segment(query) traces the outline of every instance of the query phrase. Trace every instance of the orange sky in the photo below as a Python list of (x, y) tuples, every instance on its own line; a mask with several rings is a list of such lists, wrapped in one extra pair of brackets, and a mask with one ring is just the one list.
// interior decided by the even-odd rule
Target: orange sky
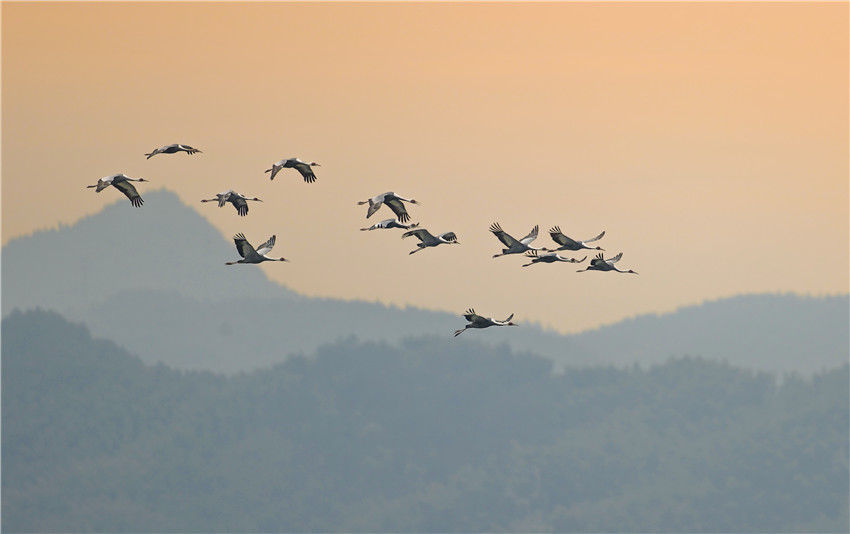
[[(817, 294), (847, 292), (850, 267), (848, 192), (848, 11), (847, 3), (613, 4), (442, 4), (2, 3), (2, 242), (97, 212), (116, 197), (83, 188), (102, 176), (118, 172), (151, 179), (140, 192), (162, 186), (176, 192), (228, 237), (241, 230), (255, 243), (276, 232), (279, 252), (294, 262), (263, 267), (272, 278), (306, 295), (364, 299), (460, 312), (470, 305), (489, 316), (509, 313), (568, 333), (624, 317), (746, 292), (789, 291)], [(494, 220), (518, 237), (539, 223), (538, 247), (552, 244), (544, 230), (558, 224), (567, 234), (584, 239), (606, 229), (601, 245), (613, 253), (624, 251), (622, 266), (640, 271), (640, 277), (603, 273), (576, 273), (573, 265), (540, 265), (522, 270), (520, 257), (491, 258), (502, 246), (486, 229)], [(389, 232), (360, 232), (366, 209), (355, 202), (388, 190), (423, 201), (410, 212), (433, 232), (455, 231), (463, 244), (407, 255), (415, 244)], [(245, 219), (197, 201), (230, 187), (266, 200)], [(307, 185), (286, 170), (272, 183), (263, 172), (273, 162), (290, 155), (321, 162), (318, 183)], [(177, 141), (204, 149), (200, 156), (142, 156), (151, 149)], [(234, 258), (210, 257), (211, 269)]]

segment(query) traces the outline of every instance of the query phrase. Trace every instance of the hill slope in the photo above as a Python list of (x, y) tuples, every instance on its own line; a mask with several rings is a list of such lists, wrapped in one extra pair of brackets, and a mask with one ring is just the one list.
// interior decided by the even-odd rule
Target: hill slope
[(2, 500), (4, 528), (10, 531), (506, 531), (848, 531), (848, 366), (804, 380), (791, 378), (778, 387), (772, 377), (698, 359), (675, 360), (647, 369), (567, 368), (562, 376), (551, 375), (549, 361), (503, 348), (489, 349), (467, 339), (424, 338), (396, 346), (352, 341), (324, 347), (310, 358), (296, 357), (262, 372), (230, 377), (151, 366), (51, 313), (13, 313), (2, 323)]
[[(221, 269), (211, 269), (209, 262), (210, 251), (220, 250), (224, 254), (233, 254), (232, 243), (227, 243), (215, 228), (171, 192), (160, 190), (147, 193), (144, 211), (130, 208), (125, 201), (110, 204), (101, 212), (83, 219), (71, 226), (40, 232), (10, 241), (2, 250), (2, 310), (4, 315), (15, 308), (26, 309), (40, 306), (65, 312), (98, 304), (123, 289), (163, 290), (202, 300), (215, 300), (232, 281)], [(269, 281), (260, 270), (246, 270), (240, 277), (241, 288), (247, 297), (292, 296), (290, 291)]]
[[(282, 361), (289, 353), (308, 352), (329, 341), (356, 335), (360, 339), (396, 341), (410, 336), (433, 335), (446, 337), (465, 322), (454, 314), (411, 308), (402, 309), (368, 302), (305, 298), (271, 281), (258, 269), (240, 269), (239, 282), (245, 297), (234, 301), (220, 288), (229, 287), (233, 280), (223, 269), (209, 267), (210, 251), (220, 250), (223, 258), (233, 255), (233, 245), (199, 215), (168, 191), (149, 192), (144, 217), (121, 201), (72, 226), (13, 240), (2, 251), (2, 305), (4, 315), (13, 309), (50, 308), (83, 322), (99, 335), (111, 338), (149, 362), (160, 361), (180, 368), (235, 372), (255, 369)], [(522, 327), (469, 332), (462, 336), (533, 352), (552, 359), (558, 366), (597, 363), (623, 365), (660, 362), (671, 356), (694, 355), (726, 360), (736, 365), (757, 369), (811, 373), (847, 362), (850, 343), (850, 303), (847, 296), (814, 298), (786, 295), (750, 295), (715, 301), (657, 316), (643, 316), (573, 336), (563, 336), (520, 320)]]

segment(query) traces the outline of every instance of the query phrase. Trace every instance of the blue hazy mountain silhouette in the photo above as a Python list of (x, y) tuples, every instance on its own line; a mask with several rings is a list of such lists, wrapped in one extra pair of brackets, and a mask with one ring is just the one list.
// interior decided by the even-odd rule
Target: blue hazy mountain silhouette
[[(157, 190), (146, 194), (144, 208), (134, 209), (123, 199), (74, 224), (12, 240), (2, 250), (2, 310), (4, 316), (13, 308), (47, 307), (65, 312), (94, 305), (123, 290), (163, 290), (198, 299), (215, 300), (225, 293), (222, 289), (234, 283), (227, 272), (219, 268), (221, 262), (211, 263), (210, 257), (228, 258), (234, 254), (233, 245), (201, 216), (169, 191)], [(251, 297), (286, 297), (294, 294), (280, 285), (271, 283), (260, 270), (245, 270), (240, 277), (240, 291)]]
[[(245, 371), (283, 361), (288, 354), (310, 352), (324, 343), (354, 335), (361, 339), (399, 341), (410, 336), (432, 335), (449, 336), (464, 320), (455, 314), (357, 301), (304, 297), (266, 278), (261, 269), (240, 269), (240, 299), (232, 299), (224, 289), (234, 283), (228, 272), (210, 263), (210, 256), (231, 257), (233, 245), (193, 209), (165, 190), (146, 194), (145, 214), (119, 202), (73, 225), (13, 240), (2, 251), (2, 306), (4, 317), (13, 309), (47, 308), (57, 310), (73, 321), (83, 321), (95, 335), (118, 342), (147, 361), (161, 361), (177, 367), (232, 372)], [(642, 316), (567, 337), (525, 322), (521, 327), (468, 333), (478, 339), (549, 357), (558, 365), (657, 363), (674, 356), (689, 355), (724, 360), (739, 366), (766, 370), (811, 372), (840, 365), (848, 359), (850, 312), (848, 296), (816, 297), (765, 294), (739, 296), (682, 308), (667, 314)]]

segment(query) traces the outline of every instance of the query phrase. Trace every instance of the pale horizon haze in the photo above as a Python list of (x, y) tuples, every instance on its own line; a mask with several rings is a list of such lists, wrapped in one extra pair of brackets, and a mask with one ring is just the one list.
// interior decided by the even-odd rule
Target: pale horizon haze
[[(518, 323), (535, 322), (567, 334), (634, 316), (745, 293), (846, 294), (850, 288), (850, 211), (848, 200), (848, 3), (468, 3), (2, 3), (2, 242), (74, 222), (116, 201), (135, 211), (119, 192), (84, 188), (115, 172), (151, 180), (137, 186), (142, 196), (161, 187), (174, 192), (228, 238), (241, 231), (256, 245), (276, 233), (275, 255), (285, 255), (292, 263), (225, 267), (237, 254), (209, 256), (210, 270), (261, 268), (271, 279), (307, 296), (359, 299), (460, 313), (469, 307), (499, 319), (513, 312)], [(518, 239), (539, 224), (536, 246), (554, 247), (546, 230), (557, 225), (569, 236), (587, 239), (604, 230), (605, 257), (623, 251), (619, 266), (641, 274), (577, 273), (575, 264), (521, 266), (526, 257), (491, 257), (503, 247), (487, 229), (495, 221)], [(400, 239), (401, 231), (358, 231), (391, 215), (386, 207), (367, 220), (359, 201), (386, 191), (417, 199), (410, 218), (435, 233), (455, 231), (462, 245), (439, 247), (411, 255), (415, 238)], [(201, 201), (229, 188), (264, 199), (245, 218)], [(272, 182), (263, 171), (284, 157), (319, 162), (317, 183), (307, 185), (293, 169), (283, 169)], [(154, 147), (181, 142), (202, 149), (203, 154), (143, 156)], [(188, 236), (175, 229), (175, 254)]]

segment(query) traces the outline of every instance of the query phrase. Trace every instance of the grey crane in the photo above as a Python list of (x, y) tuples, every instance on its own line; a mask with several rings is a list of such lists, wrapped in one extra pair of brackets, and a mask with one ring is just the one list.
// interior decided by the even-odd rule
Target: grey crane
[(310, 183), (314, 183), (317, 179), (312, 167), (317, 166), (321, 166), (318, 162), (312, 162), (308, 163), (293, 157), (294, 158), (283, 159), (273, 164), (270, 169), (265, 170), (265, 173), (271, 173), (270, 179), (273, 180), (278, 172), (284, 168), (294, 168), (301, 174), (305, 182)]
[(219, 207), (223, 207), (228, 201), (233, 205), (240, 216), (246, 216), (249, 210), (248, 205), (248, 201), (257, 201), (262, 202), (262, 200), (258, 198), (248, 198), (236, 192), (231, 189), (231, 190), (216, 194), (214, 199), (202, 199), (201, 203), (212, 202), (217, 202)]
[(266, 261), (289, 261), (284, 258), (270, 258), (266, 256), (272, 249), (275, 243), (276, 237), (277, 236), (273, 235), (256, 249), (248, 242), (243, 233), (237, 233), (234, 237), (236, 248), (242, 259), (235, 262), (226, 262), (226, 265), (233, 265), (238, 263), (243, 264), (257, 264)]
[(581, 272), (593, 270), (600, 271), (614, 271), (624, 273), (639, 274), (631, 269), (626, 271), (618, 269), (615, 265), (622, 257), (624, 253), (621, 252), (616, 255), (608, 259), (604, 259), (602, 253), (597, 254), (591, 261), (589, 265), (584, 269), (579, 270), (576, 272)]
[(577, 251), (582, 249), (601, 250), (604, 248), (587, 246), (587, 243), (595, 242), (600, 239), (606, 234), (604, 230), (600, 234), (593, 238), (581, 241), (574, 240), (563, 234), (557, 225), (549, 230), (550, 237), (560, 246), (555, 249), (549, 249), (545, 248), (541, 250), (552, 251), (564, 250)]
[(584, 256), (581, 260), (570, 258), (566, 258), (561, 256), (555, 252), (550, 252), (539, 256), (536, 250), (531, 250), (525, 253), (527, 257), (531, 258), (531, 262), (521, 266), (526, 267), (538, 263), (553, 263), (557, 262), (580, 263), (586, 260), (588, 256)]
[(361, 228), (360, 231), (369, 231), (377, 229), (389, 229), (393, 228), (410, 229), (419, 226), (419, 223), (414, 223), (407, 225), (402, 224), (391, 218), (392, 219), (386, 219), (369, 227)]
[(357, 205), (369, 204), (368, 208), (366, 218), (370, 217), (385, 203), (395, 214), (400, 223), (407, 223), (410, 219), (403, 202), (408, 202), (412, 204), (420, 204), (417, 200), (400, 197), (392, 192), (385, 192), (369, 199), (363, 201), (359, 201)]
[(505, 320), (501, 321), (479, 315), (470, 307), (463, 316), (469, 323), (462, 329), (457, 330), (453, 333), (455, 337), (459, 335), (469, 328), (477, 328), (479, 329), (494, 326), (518, 326), (510, 320), (515, 316), (512, 312)]
[(507, 248), (502, 249), (502, 253), (493, 255), (494, 258), (505, 255), (522, 253), (531, 250), (536, 250), (529, 246), (538, 236), (539, 226), (535, 225), (530, 232), (526, 236), (519, 240), (516, 239), (504, 231), (497, 221), (490, 226), (490, 230)]
[(185, 144), (171, 144), (155, 149), (150, 153), (145, 153), (146, 159), (149, 159), (155, 155), (160, 154), (171, 154), (179, 152), (184, 152), (190, 155), (198, 153), (202, 153), (202, 151)]
[(410, 252), (409, 255), (429, 247), (437, 246), (443, 244), (459, 244), (456, 234), (453, 232), (446, 232), (435, 237), (428, 230), (423, 228), (409, 231), (404, 233), (401, 238), (405, 238), (411, 236), (416, 236), (421, 242), (416, 244), (418, 248)]
[(99, 193), (111, 185), (126, 195), (134, 207), (141, 207), (144, 202), (142, 198), (134, 186), (129, 182), (148, 182), (145, 178), (133, 179), (123, 174), (115, 174), (104, 178), (100, 178), (96, 184), (87, 186), (87, 188), (96, 188), (96, 192)]

